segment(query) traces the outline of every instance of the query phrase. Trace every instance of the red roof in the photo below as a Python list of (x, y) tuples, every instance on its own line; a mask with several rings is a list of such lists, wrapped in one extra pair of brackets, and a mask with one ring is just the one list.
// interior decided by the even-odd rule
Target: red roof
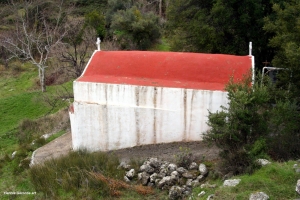
[(251, 56), (240, 56), (217, 54), (188, 53), (174, 52), (161, 52), (139, 51), (98, 51), (94, 53), (83, 74), (77, 81), (106, 83), (117, 84), (123, 84), (147, 86), (182, 88), (213, 90), (224, 90), (226, 84), (228, 83), (230, 76), (234, 76), (234, 80), (240, 80), (243, 76), (251, 70), (252, 66)]

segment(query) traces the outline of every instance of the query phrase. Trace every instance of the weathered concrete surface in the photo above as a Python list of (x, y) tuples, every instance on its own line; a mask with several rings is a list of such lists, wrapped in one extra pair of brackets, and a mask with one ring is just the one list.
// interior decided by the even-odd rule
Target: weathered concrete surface
[(67, 155), (72, 149), (72, 139), (71, 134), (72, 133), (68, 132), (63, 135), (59, 137), (47, 144), (35, 150), (32, 156), (31, 164), (30, 165), (40, 164), (44, 162), (46, 160), (53, 158), (57, 158), (61, 156)]
[(200, 90), (177, 88), (170, 88), (111, 84), (80, 82), (74, 81), (74, 97), (75, 101), (73, 104), (74, 112), (70, 112), (71, 125), (72, 129), (73, 149), (87, 148), (92, 151), (106, 151), (142, 145), (175, 142), (181, 142), (200, 141), (204, 132), (208, 129), (207, 121), (208, 111), (215, 112), (220, 109), (220, 105), (227, 106), (227, 92), (219, 91)]

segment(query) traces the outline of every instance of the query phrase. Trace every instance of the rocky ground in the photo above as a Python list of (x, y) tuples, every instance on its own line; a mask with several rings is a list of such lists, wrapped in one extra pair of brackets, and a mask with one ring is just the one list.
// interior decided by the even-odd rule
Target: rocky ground
[[(150, 157), (154, 157), (171, 162), (176, 161), (180, 155), (190, 153), (194, 156), (196, 160), (203, 160), (201, 159), (210, 160), (214, 160), (218, 158), (218, 149), (215, 147), (210, 147), (200, 141), (201, 142), (180, 142), (164, 144), (146, 145), (136, 147), (117, 150), (112, 152), (116, 154), (119, 157), (120, 161), (129, 161), (130, 159), (139, 160), (144, 160)], [(32, 164), (41, 163), (47, 159), (54, 158), (65, 155), (72, 149), (72, 140), (71, 133), (69, 132), (56, 139), (35, 151), (32, 157)]]

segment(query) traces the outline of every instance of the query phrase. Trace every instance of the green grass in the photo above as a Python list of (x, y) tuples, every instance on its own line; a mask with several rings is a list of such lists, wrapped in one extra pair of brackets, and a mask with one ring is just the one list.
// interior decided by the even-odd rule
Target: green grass
[[(16, 141), (17, 128), (22, 119), (35, 119), (40, 117), (44, 115), (49, 112), (51, 108), (45, 104), (43, 99), (43, 95), (51, 95), (55, 93), (60, 86), (53, 86), (47, 87), (47, 93), (43, 94), (38, 87), (36, 87), (34, 83), (37, 77), (36, 69), (28, 67), (30, 68), (25, 69), (16, 75), (9, 74), (8, 72), (0, 74), (0, 88), (2, 85), (2, 89), (0, 91), (0, 122), (1, 126), (0, 131), (0, 157), (4, 153), (11, 153), (15, 147)], [(63, 102), (55, 109), (51, 111), (52, 113), (65, 106), (67, 106), (67, 102)], [(69, 83), (64, 84), (68, 89), (72, 89), (72, 82), (67, 82)]]
[(62, 130), (52, 135), (48, 138), (46, 139), (46, 143), (48, 143), (52, 141), (66, 133), (66, 131), (64, 130)]
[(162, 38), (160, 42), (154, 45), (150, 50), (151, 51), (170, 51), (170, 44), (169, 46), (168, 42), (166, 38)]
[[(38, 81), (37, 72), (36, 68), (27, 63), (24, 64), (17, 62), (11, 64), (10, 68), (7, 70), (0, 66), (0, 139), (0, 199), (32, 199), (39, 195), (19, 195), (15, 196), (2, 194), (5, 191), (9, 192), (18, 191), (24, 192), (28, 191), (35, 192), (35, 189), (29, 178), (27, 169), (19, 166), (23, 159), (31, 155), (34, 147), (27, 148), (23, 146), (29, 145), (21, 141), (18, 143), (18, 137), (21, 123), (24, 119), (31, 120), (37, 120), (38, 125), (47, 125), (51, 124), (51, 121), (36, 119), (43, 119), (42, 117), (49, 113), (55, 113), (62, 108), (67, 107), (68, 102), (62, 100), (58, 103), (56, 108), (53, 109), (44, 102), (44, 95), (55, 96), (60, 86), (49, 86), (46, 93), (42, 93), (39, 86), (36, 84)], [(46, 142), (51, 141), (63, 133), (62, 131), (55, 134), (46, 140)], [(72, 82), (70, 82), (63, 84), (68, 90), (72, 90)], [(12, 160), (9, 158), (14, 151), (18, 151), (16, 157)]]
[(267, 194), (271, 199), (281, 200), (290, 199), (296, 199), (300, 197), (295, 191), (296, 182), (300, 177), (300, 173), (297, 174), (293, 168), (293, 165), (297, 162), (293, 161), (291, 161), (284, 163), (280, 163), (276, 162), (266, 166), (262, 167), (251, 175), (243, 175), (234, 177), (242, 180), (236, 187), (222, 187), (223, 181), (217, 180), (218, 181), (213, 181), (209, 184), (217, 184), (219, 187), (212, 189), (204, 189), (198, 188), (194, 189), (194, 197), (203, 190), (207, 193), (203, 198), (206, 199), (209, 194), (215, 194), (214, 199), (235, 199), (240, 200), (249, 199), (251, 193), (259, 192), (263, 192)]
[[(121, 199), (165, 199), (166, 194), (148, 187), (138, 186), (132, 184), (128, 184), (122, 181), (126, 170), (118, 169), (119, 161), (117, 157), (112, 154), (104, 153), (103, 152), (89, 153), (85, 151), (79, 151), (77, 152), (70, 152), (67, 156), (60, 158), (46, 161), (44, 164), (35, 166), (30, 169), (30, 177), (37, 191), (43, 192), (44, 198), (46, 197), (56, 199), (114, 199), (118, 197)], [(144, 194), (143, 196), (138, 192), (142, 190)]]

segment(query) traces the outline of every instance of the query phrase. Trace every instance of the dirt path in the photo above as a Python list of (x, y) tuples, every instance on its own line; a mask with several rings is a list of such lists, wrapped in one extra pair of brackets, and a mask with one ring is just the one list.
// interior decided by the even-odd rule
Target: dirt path
[[(139, 160), (143, 160), (150, 157), (156, 157), (163, 160), (172, 161), (176, 161), (179, 155), (186, 153), (190, 153), (194, 156), (196, 160), (203, 160), (201, 159), (210, 160), (214, 160), (218, 158), (218, 149), (215, 147), (209, 147), (202, 142), (175, 142), (177, 143), (160, 144), (150, 145), (146, 145), (130, 148), (122, 149), (109, 152), (115, 154), (119, 157), (120, 161)], [(71, 134), (72, 133), (68, 132), (35, 151), (32, 157), (32, 164), (42, 163), (44, 161), (51, 158), (55, 158), (65, 155), (72, 150), (72, 139)]]

